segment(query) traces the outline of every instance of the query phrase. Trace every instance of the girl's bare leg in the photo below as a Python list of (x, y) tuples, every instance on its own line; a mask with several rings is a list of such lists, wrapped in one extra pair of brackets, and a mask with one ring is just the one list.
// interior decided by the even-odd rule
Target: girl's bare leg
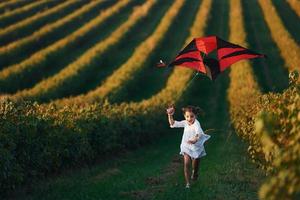
[(189, 155), (185, 154), (184, 155), (184, 172), (186, 183), (189, 184), (190, 182), (190, 163), (191, 159)]
[(198, 159), (192, 159), (192, 166), (193, 170), (192, 175), (192, 179), (195, 180), (198, 178), (198, 174), (199, 168), (200, 158), (196, 158)]

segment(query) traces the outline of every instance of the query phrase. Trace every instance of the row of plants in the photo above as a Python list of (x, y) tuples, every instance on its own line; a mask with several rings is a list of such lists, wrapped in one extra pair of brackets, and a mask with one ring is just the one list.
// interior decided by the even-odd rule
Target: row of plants
[(299, 17), (296, 12), (292, 9), (287, 1), (272, 1), (272, 4), (275, 8), (287, 31), (288, 31), (290, 35), (297, 44), (299, 44), (300, 42), (300, 38), (298, 37), (300, 34), (300, 26), (298, 25), (299, 23)]
[[(172, 73), (169, 77), (167, 81), (166, 85), (160, 92), (148, 99), (139, 102), (131, 103), (122, 103), (121, 106), (128, 105), (131, 109), (136, 110), (141, 110), (146, 109), (149, 107), (164, 109), (165, 106), (171, 103), (177, 102), (183, 93), (186, 88), (188, 83), (191, 79), (192, 74), (193, 76), (193, 71), (185, 68), (174, 68)], [(190, 34), (186, 41), (184, 46), (188, 44), (194, 37), (200, 37), (204, 35), (204, 32), (211, 8), (212, 0), (206, 0), (201, 3), (193, 24), (190, 30)], [(99, 96), (95, 93), (91, 98), (88, 98), (89, 92), (87, 95), (83, 95), (73, 98), (69, 98), (55, 101), (53, 103), (59, 106), (69, 105), (87, 105), (90, 103), (103, 102), (103, 97)], [(119, 105), (114, 105), (117, 107)]]
[[(267, 24), (264, 19), (264, 17), (259, 5), (258, 1), (242, 1), (243, 13), (245, 24), (245, 32), (249, 33), (246, 38), (249, 48), (265, 54), (269, 57), (265, 59), (253, 59), (251, 63), (254, 72), (262, 94), (269, 91), (278, 92), (288, 87), (288, 71), (286, 67), (282, 67), (285, 63), (283, 59), (280, 55), (280, 51), (272, 38)], [(277, 75), (280, 74), (280, 76)]]
[(300, 95), (299, 72), (295, 71), (290, 74), (290, 87), (281, 93), (271, 93), (261, 96), (258, 104), (260, 109), (254, 120), (255, 122), (254, 129), (255, 137), (258, 138), (260, 151), (262, 151), (264, 156), (264, 167), (269, 175), (269, 179), (262, 185), (259, 194), (262, 199), (296, 199), (300, 197), (300, 117)]
[(280, 50), (281, 55), (283, 59), (284, 59), (286, 64), (285, 64), (289, 71), (299, 69), (300, 63), (300, 62), (298, 58), (300, 55), (300, 48), (299, 46), (291, 36), (286, 29), (275, 8), (270, 0), (260, 0), (258, 1), (263, 11), (264, 17), (269, 27), (271, 34), (272, 37), (274, 41)]
[(66, 53), (71, 51), (85, 41), (92, 37), (94, 32), (110, 17), (118, 13), (125, 7), (130, 3), (130, 0), (125, 0), (117, 3), (111, 7), (106, 9), (93, 19), (71, 34), (59, 40), (45, 48), (37, 52), (25, 60), (20, 63), (10, 66), (0, 71), (0, 90), (3, 92), (10, 92), (12, 93), (16, 91), (24, 88), (27, 86), (31, 86), (33, 82), (37, 81), (45, 77), (45, 72), (51, 70), (49, 69), (54, 67), (50, 65), (55, 62), (55, 60), (59, 59), (61, 55), (65, 55)]
[(46, 8), (51, 7), (56, 5), (61, 2), (59, 1), (52, 1), (43, 0), (39, 1), (36, 1), (24, 6), (14, 10), (10, 12), (5, 13), (1, 15), (0, 16), (0, 28), (2, 28), (2, 29), (8, 26), (17, 22), (18, 21), (35, 14), (43, 9), (48, 9)]
[[(281, 94), (277, 93), (261, 94), (258, 86), (254, 78), (249, 62), (242, 62), (234, 65), (231, 69), (230, 76), (231, 81), (228, 91), (228, 97), (230, 109), (231, 120), (239, 136), (246, 140), (249, 144), (248, 151), (253, 161), (266, 171), (268, 178), (260, 188), (259, 195), (260, 199), (292, 199), (299, 195), (300, 188), (299, 169), (300, 154), (299, 153), (299, 127), (299, 85), (296, 84), (296, 74), (293, 79), (291, 86)], [(231, 9), (235, 11), (230, 14), (230, 39), (236, 42), (246, 45), (245, 40), (245, 34), (243, 22), (239, 16), (243, 16), (241, 7), (240, 0), (231, 0)]]
[(296, 14), (300, 17), (300, 5), (299, 1), (295, 0), (287, 0), (287, 1), (292, 9), (294, 10)]
[(90, 162), (97, 157), (102, 157), (109, 152), (118, 152), (125, 148), (134, 148), (144, 143), (148, 143), (160, 134), (153, 130), (154, 127), (163, 131), (163, 127), (158, 127), (159, 121), (164, 117), (163, 113), (160, 118), (154, 113), (147, 110), (142, 110), (135, 112), (126, 106), (115, 108), (107, 104), (95, 104), (80, 108), (68, 106), (58, 109), (54, 106), (50, 105), (44, 106), (29, 102), (15, 103), (9, 101), (5, 101), (0, 103), (0, 176), (0, 196), (22, 184), (29, 183), (32, 178), (44, 178), (49, 174), (58, 173), (60, 170), (74, 166), (81, 166)]
[(79, 87), (83, 84), (88, 81), (89, 75), (93, 74), (97, 67), (99, 67), (96, 61), (98, 59), (107, 51), (122, 40), (131, 29), (148, 14), (156, 2), (155, 0), (151, 0), (144, 3), (144, 4), (134, 9), (133, 11), (126, 21), (105, 39), (101, 41), (88, 50), (76, 60), (67, 66), (58, 73), (42, 81), (37, 84), (32, 88), (15, 93), (12, 98), (17, 99), (24, 100), (48, 101), (52, 99), (57, 98), (63, 97), (68, 93), (72, 94), (72, 89)]
[[(111, 105), (107, 102), (82, 105), (71, 105), (58, 108), (53, 103), (41, 105), (30, 102), (13, 102), (4, 100), (0, 102), (0, 155), (1, 165), (0, 184), (1, 196), (22, 184), (27, 183), (35, 177), (44, 177), (55, 172), (59, 172), (62, 168), (66, 168), (91, 162), (96, 158), (113, 151), (116, 153), (120, 151), (124, 148), (134, 148), (152, 140), (162, 134), (156, 130), (164, 131), (167, 126), (160, 122), (165, 119), (164, 102), (150, 100), (156, 104), (152, 106), (150, 101), (147, 103), (141, 102), (140, 106), (134, 105), (124, 104), (116, 106)], [(196, 19), (189, 38), (202, 35), (210, 8), (211, 0), (204, 0), (200, 6)], [(164, 91), (165, 98), (170, 98), (169, 101), (174, 100), (174, 96), (168, 93), (180, 92), (184, 88), (173, 88), (184, 84), (188, 81), (184, 78), (182, 84), (178, 78), (174, 84), (169, 82), (167, 91)]]
[[(230, 84), (227, 93), (229, 104), (229, 109), (232, 122), (239, 136), (248, 141), (252, 141), (251, 140), (253, 130), (253, 126), (254, 122), (250, 120), (257, 112), (259, 110), (253, 108), (252, 106), (257, 104), (258, 100), (261, 95), (260, 89), (255, 79), (254, 74), (249, 61), (243, 61), (232, 65), (229, 76), (230, 78)], [(247, 46), (246, 39), (246, 33), (244, 29), (244, 23), (242, 18), (236, 16), (243, 16), (241, 4), (241, 0), (231, 0), (230, 5), (231, 12), (230, 13), (230, 33), (229, 40), (235, 42), (244, 46)], [(253, 159), (254, 157), (252, 153), (256, 152), (249, 152)]]
[(82, 6), (83, 2), (77, 1), (67, 1), (65, 2), (57, 5), (51, 8), (44, 10), (43, 10), (32, 16), (11, 25), (5, 28), (0, 31), (0, 45), (3, 46), (8, 44), (12, 42), (30, 34), (35, 30), (39, 29), (41, 27), (46, 23), (57, 20), (81, 6)]
[[(0, 32), (1, 40), (6, 40), (6, 38), (10, 38), (10, 42), (0, 47), (0, 58), (2, 62), (0, 67), (2, 68), (16, 62), (13, 58), (15, 58), (19, 55), (26, 57), (31, 54), (39, 48), (42, 48), (44, 43), (53, 37), (58, 37), (61, 30), (69, 24), (74, 23), (75, 20), (79, 20), (87, 13), (92, 10), (93, 6), (97, 6), (97, 1), (90, 3), (83, 7), (83, 2), (75, 1), (68, 1), (66, 2), (39, 14), (35, 15), (33, 19), (28, 18), (7, 28)], [(36, 30), (30, 35), (23, 35), (28, 32), (27, 29), (31, 31)], [(57, 20), (55, 21), (51, 23), (52, 20)], [(26, 36), (21, 38), (20, 36)]]
[(3, 13), (9, 12), (13, 10), (26, 5), (27, 4), (32, 2), (33, 0), (24, 1), (12, 0), (10, 1), (4, 1), (0, 3), (0, 15), (5, 14)]
[(118, 95), (119, 90), (120, 91), (130, 83), (142, 69), (149, 58), (155, 51), (155, 50), (165, 36), (167, 32), (170, 27), (183, 6), (184, 5), (184, 1), (177, 0), (168, 10), (153, 33), (136, 47), (131, 57), (108, 77), (104, 80), (102, 84), (94, 90), (90, 92), (86, 95), (86, 99), (94, 98), (91, 96), (96, 95), (101, 98), (109, 98), (115, 95)]

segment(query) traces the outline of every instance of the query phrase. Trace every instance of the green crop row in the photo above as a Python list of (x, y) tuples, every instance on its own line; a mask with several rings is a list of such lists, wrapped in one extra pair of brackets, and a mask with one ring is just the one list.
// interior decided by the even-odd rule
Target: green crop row
[(11, 1), (4, 1), (0, 3), (0, 15), (5, 13), (10, 12), (15, 9), (26, 5), (27, 4), (32, 2), (34, 0), (22, 1), (17, 0), (13, 0)]
[(155, 0), (149, 0), (138, 8), (134, 9), (128, 20), (119, 27), (104, 40), (98, 43), (87, 51), (80, 57), (75, 61), (67, 66), (58, 73), (53, 76), (46, 79), (40, 82), (32, 88), (27, 90), (24, 90), (15, 94), (13, 98), (17, 99), (21, 99), (43, 101), (47, 101), (56, 98), (63, 97), (65, 93), (72, 90), (72, 88), (80, 87), (86, 81), (88, 81), (89, 74), (93, 73), (94, 69), (98, 66), (95, 60), (102, 56), (102, 54), (125, 37), (126, 33), (136, 25), (138, 21), (139, 21), (145, 17), (156, 2)]
[[(231, 120), (235, 128), (240, 136), (248, 140), (248, 134), (252, 130), (244, 129), (243, 128), (248, 126), (246, 125), (251, 117), (255, 114), (256, 110), (251, 110), (251, 106), (256, 104), (261, 94), (258, 84), (254, 77), (254, 74), (249, 61), (242, 61), (232, 66), (230, 72), (230, 84), (228, 90), (228, 97), (230, 110)], [(230, 20), (229, 24), (230, 28), (230, 33), (229, 40), (235, 43), (240, 44), (243, 46), (247, 46), (246, 39), (246, 33), (244, 29), (244, 25), (243, 18), (237, 16), (243, 16), (241, 4), (240, 0), (231, 0), (230, 7), (231, 10), (230, 15)]]
[(89, 38), (92, 33), (108, 18), (117, 13), (131, 1), (129, 0), (125, 0), (119, 2), (110, 8), (107, 9), (102, 12), (95, 18), (71, 34), (63, 38), (51, 45), (37, 52), (27, 59), (17, 64), (11, 66), (0, 71), (0, 91), (5, 92), (14, 92), (32, 82), (32, 80), (37, 80), (42, 78), (48, 68), (50, 68), (51, 63), (67, 52), (72, 50), (75, 47)]
[(159, 135), (153, 129), (158, 129), (163, 130), (163, 127), (158, 127), (158, 122), (163, 119), (155, 114), (146, 110), (134, 113), (125, 106), (117, 110), (109, 105), (102, 105), (96, 104), (83, 108), (79, 108), (65, 107), (61, 109), (57, 109), (53, 106), (49, 105), (45, 106), (29, 103), (14, 103), (5, 101), (0, 103), (0, 197), (9, 191), (15, 189), (18, 185), (30, 182), (33, 177), (44, 177), (51, 173), (58, 172), (62, 169), (90, 162), (97, 157), (105, 155), (109, 152), (122, 150), (124, 148), (132, 148), (148, 142)]
[(286, 66), (289, 71), (294, 71), (292, 70), (300, 69), (300, 60), (298, 59), (300, 56), (300, 48), (299, 46), (294, 40), (288, 32), (284, 26), (282, 21), (277, 13), (275, 8), (270, 0), (260, 0), (258, 1), (263, 11), (264, 17), (269, 27), (271, 34), (272, 37), (274, 41), (278, 47), (281, 53), (282, 58), (285, 60)]
[[(69, 12), (75, 9), (83, 4), (83, 2), (77, 1), (67, 1), (44, 11), (38, 13), (32, 16), (5, 28), (0, 31), (0, 45), (3, 46), (22, 38), (22, 37), (27, 35), (33, 31), (36, 30), (42, 26), (46, 23), (50, 22), (52, 20), (58, 19), (65, 15)], [(2, 60), (4, 58), (0, 57), (1, 61)], [(3, 65), (3, 63), (0, 64)]]
[(61, 2), (59, 1), (54, 1), (42, 0), (40, 1), (36, 1), (27, 5), (14, 10), (10, 12), (5, 13), (1, 15), (0, 16), (0, 28), (4, 28), (20, 20), (25, 18), (27, 15), (29, 16), (38, 12), (42, 9), (44, 9), (48, 6), (52, 7)]
[(138, 46), (135, 48), (134, 52), (130, 58), (116, 70), (97, 88), (93, 91), (89, 92), (86, 96), (86, 99), (89, 101), (90, 98), (94, 98), (92, 96), (96, 95), (101, 98), (110, 97), (117, 95), (119, 91), (135, 78), (135, 74), (136, 74), (144, 67), (147, 60), (164, 37), (172, 23), (175, 19), (183, 5), (184, 1), (177, 0), (168, 10), (153, 33), (145, 40)]
[[(29, 55), (38, 48), (42, 48), (43, 41), (48, 41), (47, 39), (55, 36), (60, 35), (59, 32), (63, 30), (67, 25), (73, 23), (74, 25), (76, 21), (85, 15), (90, 12), (96, 7), (104, 1), (93, 1), (89, 3), (76, 10), (70, 14), (52, 23), (47, 24), (40, 29), (36, 31), (31, 35), (15, 41), (8, 44), (8, 45), (0, 47), (0, 60), (1, 64), (0, 69), (7, 65), (11, 64), (13, 58), (22, 55)], [(61, 8), (64, 9), (64, 7)]]
[[(152, 100), (147, 101), (146, 105), (151, 105), (154, 101), (158, 102), (163, 99), (165, 100), (169, 99), (170, 102), (171, 96), (178, 96), (179, 98), (178, 91), (180, 94), (180, 88), (185, 85), (185, 83), (191, 75), (193, 73), (189, 70), (179, 69), (175, 69), (174, 75), (171, 75), (167, 85), (165, 89), (158, 94), (151, 98)], [(211, 5), (211, 1), (203, 1), (202, 8), (201, 12), (199, 11), (194, 23), (190, 31), (190, 35), (186, 41), (186, 45), (194, 37), (198, 37), (204, 34), (202, 31), (204, 28), (208, 14)], [(80, 95), (76, 97), (59, 100), (56, 101), (56, 104), (60, 105), (69, 104), (83, 104), (89, 102), (89, 103), (102, 101), (104, 96), (99, 92), (99, 88), (103, 88), (104, 84), (99, 87), (85, 95)], [(131, 66), (129, 65), (124, 65), (123, 74), (118, 73), (114, 73), (114, 77), (119, 76), (117, 75), (123, 76), (126, 72), (128, 78), (128, 72), (130, 72)], [(182, 85), (178, 85), (179, 88), (172, 88), (172, 85), (176, 83), (182, 83)], [(129, 61), (134, 64), (135, 68), (139, 63), (134, 63), (132, 62), (133, 58), (132, 57)], [(110, 91), (115, 88), (114, 84), (110, 87)], [(118, 82), (120, 83), (123, 79), (122, 76)], [(109, 81), (106, 81), (106, 83), (109, 87)], [(161, 30), (163, 28), (162, 24), (158, 26), (162, 26)], [(179, 79), (184, 79), (180, 82)], [(147, 44), (145, 40), (144, 45)], [(142, 47), (140, 45), (137, 49)], [(133, 59), (136, 61), (137, 57)], [(172, 100), (176, 101), (176, 98)], [(154, 100), (158, 98), (160, 100)], [(161, 24), (164, 22), (162, 20)], [(111, 77), (110, 79), (114, 81)], [(104, 93), (108, 94), (109, 92)], [(158, 31), (159, 29), (155, 30)], [(127, 66), (127, 68), (124, 67)], [(159, 104), (154, 104), (157, 105)]]

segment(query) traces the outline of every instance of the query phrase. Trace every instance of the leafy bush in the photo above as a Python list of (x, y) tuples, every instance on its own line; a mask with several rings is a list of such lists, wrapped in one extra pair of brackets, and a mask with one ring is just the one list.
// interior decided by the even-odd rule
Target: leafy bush
[(2, 101), (0, 105), (0, 169), (1, 173), (0, 178), (0, 189), (1, 193), (8, 191), (23, 183), (27, 182), (33, 177), (42, 177), (72, 166), (91, 162), (97, 157), (126, 148), (136, 148), (141, 144), (148, 143), (160, 134), (157, 130), (163, 130), (163, 127), (167, 128), (164, 123), (158, 123), (166, 117), (160, 107), (156, 109), (150, 108), (142, 110), (138, 107), (131, 107), (125, 104), (118, 106), (112, 106), (107, 102), (102, 105), (96, 104), (79, 106), (66, 106), (62, 108), (57, 108), (53, 104), (43, 105), (29, 102), (17, 103), (9, 101)]
[(265, 167), (270, 174), (269, 178), (263, 185), (260, 190), (260, 197), (263, 199), (294, 199), (297, 194), (300, 195), (300, 116), (300, 85), (297, 81), (299, 74), (294, 72), (290, 74), (290, 87), (281, 94), (275, 94), (271, 93), (263, 96), (261, 99), (262, 110), (257, 117), (255, 123), (255, 130), (256, 136), (260, 145), (260, 149), (263, 154), (267, 164)]

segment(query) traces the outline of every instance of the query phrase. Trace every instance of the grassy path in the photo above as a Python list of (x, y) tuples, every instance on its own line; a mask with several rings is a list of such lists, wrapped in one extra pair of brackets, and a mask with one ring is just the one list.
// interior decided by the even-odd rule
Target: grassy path
[(206, 145), (207, 156), (202, 159), (200, 165), (200, 178), (197, 182), (193, 184), (191, 190), (187, 191), (183, 188), (184, 176), (183, 178), (182, 166), (175, 176), (170, 179), (164, 192), (158, 195), (158, 199), (234, 199), (257, 199), (257, 192), (261, 179), (261, 173), (250, 162), (246, 151), (247, 147), (236, 135), (230, 127), (229, 122), (228, 106), (226, 100), (226, 90), (229, 80), (228, 75), (220, 77), (217, 82), (212, 83), (208, 80), (197, 80), (193, 83), (184, 100), (184, 105), (187, 102), (194, 105), (200, 105), (204, 110), (206, 114), (204, 117), (200, 117), (200, 122), (205, 130), (213, 128), (216, 131), (208, 132), (212, 137)]
[[(185, 96), (182, 100), (182, 105), (190, 104), (201, 106), (206, 114), (199, 119), (203, 129), (216, 129), (210, 133), (212, 137), (206, 146), (207, 156), (203, 158), (200, 167), (200, 177), (199, 181), (195, 183), (191, 190), (186, 192), (180, 184), (176, 185), (176, 182), (184, 179), (182, 170), (178, 172), (173, 181), (169, 183), (166, 191), (160, 195), (158, 199), (189, 199), (257, 199), (257, 190), (261, 180), (260, 176), (261, 174), (249, 161), (246, 150), (247, 146), (237, 137), (230, 126), (230, 119), (228, 111), (228, 104), (226, 100), (227, 95), (226, 90), (229, 84), (228, 70), (222, 74), (213, 82), (202, 77), (195, 80), (191, 85)], [(228, 3), (215, 1), (213, 6), (217, 11), (212, 14), (211, 21), (221, 13), (223, 19), (209, 27), (206, 31), (206, 35), (216, 33), (224, 39), (228, 38), (228, 27), (226, 26), (228, 18)]]

